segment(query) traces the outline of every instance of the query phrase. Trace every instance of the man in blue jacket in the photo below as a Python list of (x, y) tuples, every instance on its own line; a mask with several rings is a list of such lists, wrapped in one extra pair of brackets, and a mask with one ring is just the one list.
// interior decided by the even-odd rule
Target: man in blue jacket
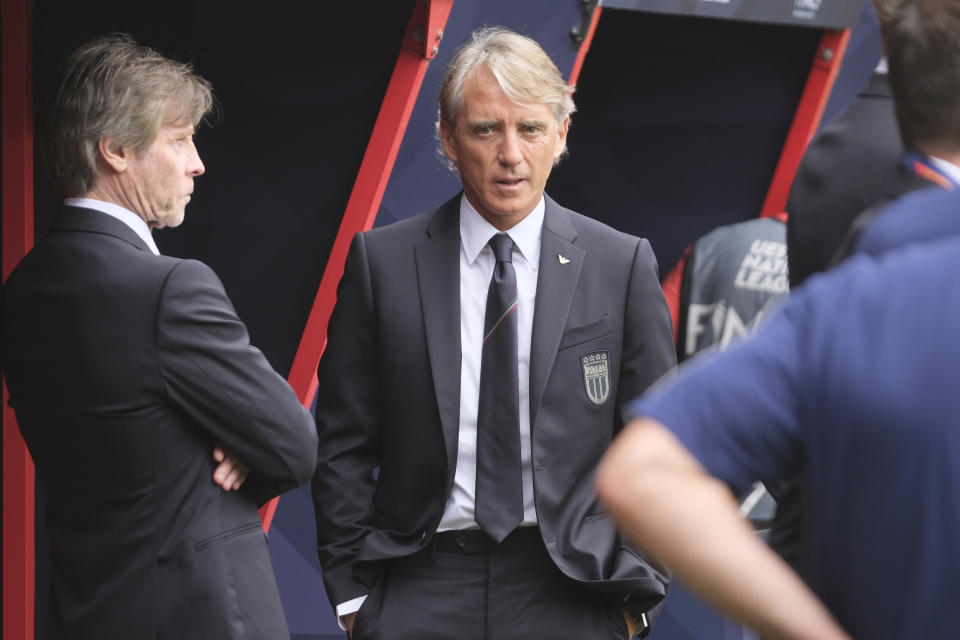
[[(960, 194), (933, 191), (905, 199), (881, 215), (862, 239), (862, 248), (876, 253), (893, 237), (906, 246), (875, 257), (859, 256), (829, 274), (813, 278), (755, 338), (714, 359), (701, 360), (632, 405), (634, 419), (611, 449), (599, 472), (599, 491), (629, 535), (717, 605), (772, 638), (847, 638), (833, 617), (855, 638), (937, 638), (950, 636), (960, 624), (955, 595), (960, 591), (960, 517), (958, 459), (960, 452), (960, 398), (955, 387), (960, 374), (960, 349), (955, 320), (960, 310), (960, 224)], [(807, 498), (800, 570), (806, 584), (755, 538), (739, 517), (728, 487), (736, 491), (759, 479), (765, 482), (798, 474)]]

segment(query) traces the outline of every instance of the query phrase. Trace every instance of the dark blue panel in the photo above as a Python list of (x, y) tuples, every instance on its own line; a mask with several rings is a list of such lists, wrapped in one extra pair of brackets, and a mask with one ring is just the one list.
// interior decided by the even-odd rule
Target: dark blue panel
[(864, 0), (637, 0), (605, 0), (604, 7), (685, 15), (690, 15), (777, 24), (839, 28), (853, 27)]
[[(318, 633), (338, 634), (330, 637), (345, 637), (339, 628), (323, 587), (322, 576), (316, 552), (316, 532), (309, 484), (281, 496), (269, 536), (268, 543), (281, 597), (291, 635), (304, 634), (304, 638), (316, 638)], [(318, 636), (323, 639), (328, 636)]]
[(693, 596), (682, 585), (674, 584), (670, 589), (666, 605), (654, 629), (649, 636), (650, 640), (757, 640), (756, 636), (739, 625), (724, 619)]

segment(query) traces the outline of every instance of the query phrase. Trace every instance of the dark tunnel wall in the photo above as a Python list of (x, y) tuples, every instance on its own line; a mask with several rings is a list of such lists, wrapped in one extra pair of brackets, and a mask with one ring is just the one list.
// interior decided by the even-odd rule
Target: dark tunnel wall
[[(192, 62), (198, 72), (212, 82), (220, 107), (212, 126), (202, 126), (195, 138), (207, 173), (199, 178), (182, 227), (155, 233), (159, 248), (165, 254), (199, 259), (214, 268), (251, 333), (251, 339), (284, 376), (289, 369), (388, 82), (413, 8), (413, 0), (377, 3), (375, 12), (368, 3), (295, 1), (249, 2), (176, 0), (158, 5), (119, 1), (36, 0), (34, 7), (35, 103), (43, 106), (61, 62), (75, 46), (98, 35), (121, 31), (171, 57)], [(60, 204), (49, 191), (44, 171), (38, 165), (36, 203), (38, 234), (47, 229)]]
[(650, 239), (664, 273), (676, 262), (686, 245), (717, 226), (758, 216), (809, 71), (822, 30), (604, 9), (575, 94), (578, 108), (568, 140), (570, 155), (554, 170), (547, 188), (558, 201), (627, 232)]

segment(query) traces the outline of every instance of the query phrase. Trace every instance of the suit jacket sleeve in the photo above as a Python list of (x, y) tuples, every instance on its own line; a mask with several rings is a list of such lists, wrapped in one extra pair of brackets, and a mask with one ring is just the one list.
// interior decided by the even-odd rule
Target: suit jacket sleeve
[(367, 593), (374, 577), (359, 578), (354, 570), (356, 556), (364, 539), (374, 526), (373, 509), (375, 486), (374, 471), (379, 463), (380, 435), (379, 393), (379, 359), (375, 309), (364, 236), (358, 233), (354, 238), (338, 290), (338, 300), (329, 324), (327, 346), (318, 368), (317, 426), (320, 437), (318, 465), (312, 481), (318, 541), (318, 553), (328, 596), (333, 606)]
[[(625, 319), (619, 401), (621, 405), (639, 396), (665, 373), (676, 365), (676, 355), (673, 336), (673, 327), (669, 309), (658, 280), (657, 262), (649, 242), (642, 238), (637, 246), (629, 285)], [(623, 426), (622, 416), (618, 426)]]
[(274, 371), (261, 352), (250, 344), (247, 330), (228, 299), (221, 283), (211, 269), (199, 262), (187, 260), (179, 263), (169, 274), (163, 288), (157, 312), (156, 336), (158, 363), (164, 384), (172, 402), (206, 433), (250, 468), (250, 474), (243, 488), (260, 502), (309, 480), (315, 466), (317, 436), (310, 414), (300, 403), (286, 381)]
[[(624, 330), (620, 394), (619, 400), (621, 406), (640, 395), (666, 373), (676, 366), (676, 351), (674, 346), (672, 322), (668, 306), (658, 280), (657, 262), (649, 242), (641, 238), (636, 250), (628, 292)], [(651, 608), (649, 593), (629, 594), (619, 605), (636, 616), (645, 613), (651, 625), (656, 620), (662, 608), (663, 601)], [(625, 542), (621, 544), (655, 570), (653, 574), (661, 578), (665, 590), (669, 580), (669, 570), (629, 547)], [(622, 409), (617, 429), (623, 426)]]

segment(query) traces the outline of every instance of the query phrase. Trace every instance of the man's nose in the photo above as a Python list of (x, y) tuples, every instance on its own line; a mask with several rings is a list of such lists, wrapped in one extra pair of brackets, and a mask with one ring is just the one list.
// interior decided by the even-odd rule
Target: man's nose
[(520, 141), (516, 132), (507, 129), (502, 139), (498, 157), (498, 161), (502, 164), (513, 166), (519, 164), (523, 159), (520, 147)]
[(202, 175), (205, 171), (205, 167), (200, 157), (197, 149), (194, 143), (191, 140), (191, 155), (187, 165), (187, 175), (196, 176)]

